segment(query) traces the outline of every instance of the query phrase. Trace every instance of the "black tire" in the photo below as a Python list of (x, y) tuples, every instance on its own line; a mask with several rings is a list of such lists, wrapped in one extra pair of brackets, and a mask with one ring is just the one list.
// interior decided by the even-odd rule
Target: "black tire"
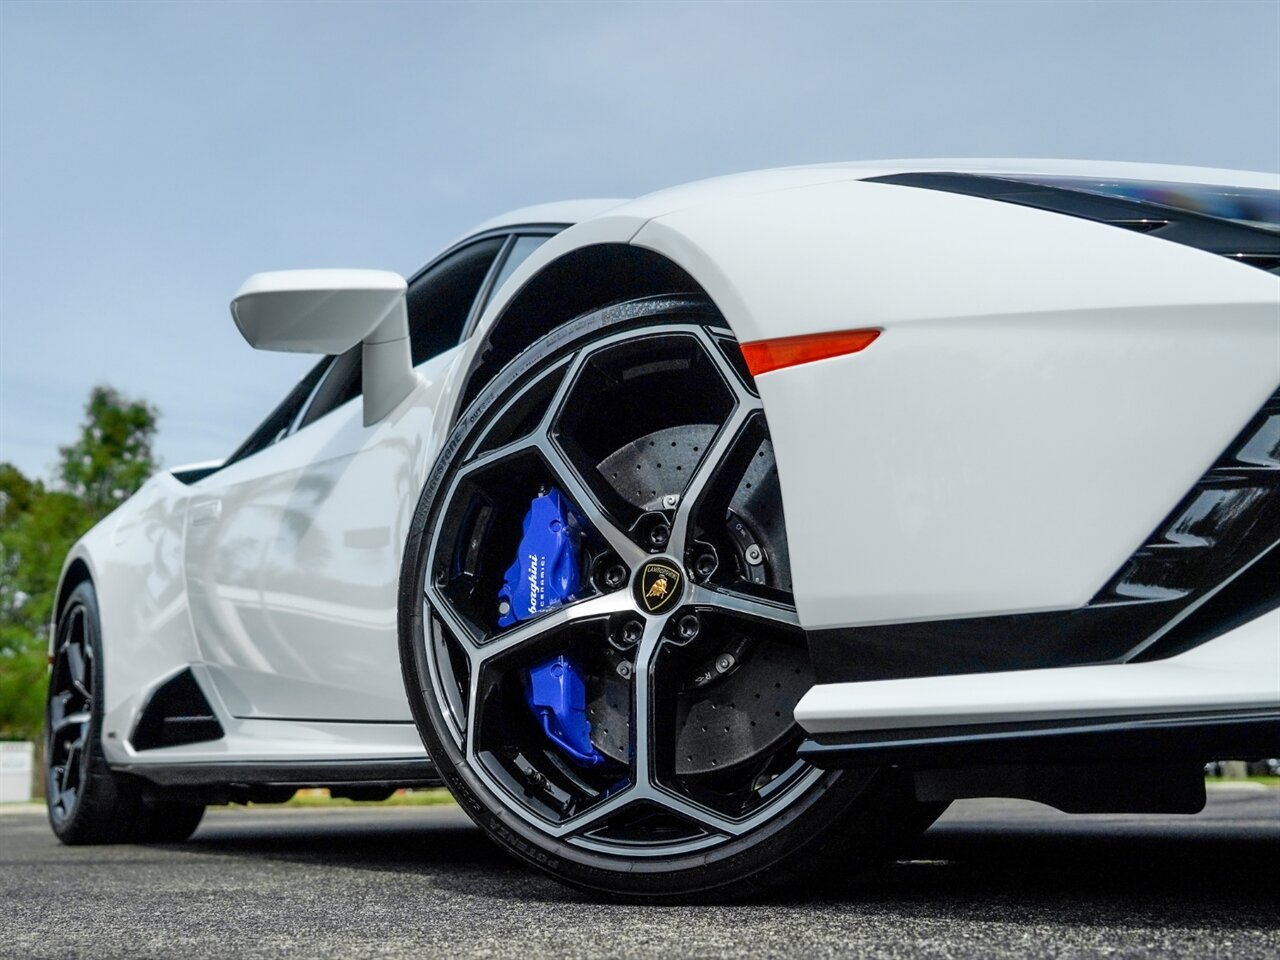
[[(877, 771), (813, 771), (793, 759), (799, 729), (794, 726), (776, 741), (785, 747), (746, 754), (751, 764), (761, 763), (780, 786), (769, 800), (759, 800), (750, 793), (765, 775), (755, 774), (746, 791), (739, 785), (692, 792), (683, 785), (725, 782), (729, 772), (680, 774), (680, 757), (669, 758), (658, 734), (645, 746), (643, 773), (634, 757), (639, 747), (634, 736), (618, 761), (624, 786), (600, 788), (564, 761), (538, 767), (537, 734), (511, 733), (522, 721), (512, 674), (526, 643), (509, 640), (509, 652), (485, 653), (488, 644), (523, 635), (526, 628), (529, 646), (567, 635), (570, 629), (613, 630), (613, 620), (585, 619), (580, 625), (538, 627), (538, 616), (503, 633), (501, 626), (474, 631), (468, 614), (460, 613), (473, 593), (496, 608), (491, 569), (507, 557), (485, 560), (483, 546), (491, 537), (490, 528), (509, 528), (514, 520), (508, 506), (502, 523), (475, 521), (476, 504), (509, 497), (519, 504), (519, 490), (552, 485), (569, 489), (569, 498), (581, 510), (579, 500), (591, 500), (590, 483), (577, 472), (579, 486), (564, 484), (565, 469), (572, 475), (571, 456), (563, 454), (558, 474), (544, 452), (532, 456), (521, 450), (509, 455), (501, 451), (521, 446), (502, 439), (526, 429), (532, 418), (559, 437), (572, 432), (547, 399), (547, 411), (540, 412), (541, 397), (556, 393), (558, 371), (594, 350), (663, 349), (670, 330), (671, 349), (686, 335), (707, 355), (700, 360), (688, 360), (689, 371), (697, 362), (714, 366), (718, 384), (734, 376), (735, 411), (754, 395), (754, 384), (736, 356), (736, 347), (715, 309), (698, 298), (654, 298), (613, 305), (561, 326), (519, 356), (479, 395), (454, 428), (424, 488), (412, 521), (402, 570), (398, 613), (401, 667), (414, 719), (428, 751), (460, 805), (505, 850), (561, 881), (600, 895), (648, 901), (686, 898), (741, 898), (795, 879), (803, 871), (810, 881), (815, 875), (847, 876), (860, 860), (881, 856), (897, 843), (926, 829), (945, 806), (916, 802), (905, 780)], [(689, 591), (671, 606), (664, 625), (655, 616), (641, 619), (645, 638), (634, 649), (637, 669), (646, 648), (648, 669), (657, 674), (659, 659), (679, 656), (670, 632), (680, 609), (694, 609), (697, 598), (712, 595), (675, 577), (676, 589)], [(640, 711), (635, 700), (643, 695), (646, 745), (650, 730), (681, 716), (669, 708), (675, 696), (660, 683), (645, 686), (629, 680), (629, 715), (632, 724)], [(691, 479), (679, 495), (691, 500), (680, 542), (686, 548), (694, 531), (693, 517), (701, 511), (717, 516), (716, 509), (699, 506), (703, 502), (720, 502), (708, 493), (720, 467), (702, 468), (698, 458), (689, 475), (697, 470), (712, 477), (696, 487)], [(579, 805), (591, 815), (592, 809), (610, 810), (597, 830), (568, 838), (557, 836), (563, 823), (572, 826)], [(748, 420), (764, 431), (763, 412), (756, 406), (733, 426), (729, 420), (712, 430), (717, 444), (733, 427), (746, 437)], [(740, 659), (791, 644), (790, 636), (766, 639)], [(705, 634), (710, 635), (714, 606), (697, 608)], [(780, 567), (785, 562), (785, 541), (765, 551)], [(596, 405), (594, 422), (611, 419), (607, 401)], [(773, 627), (762, 617), (750, 629), (768, 638)], [(648, 792), (627, 807), (626, 792), (647, 785)], [(469, 694), (472, 669), (486, 692)], [(655, 400), (674, 403), (679, 390), (667, 389)], [(615, 590), (619, 597), (623, 592), (643, 597), (644, 586)], [(611, 523), (602, 507), (593, 505), (594, 517)], [(464, 542), (482, 560), (463, 558)], [(708, 441), (705, 454), (694, 454), (712, 463), (712, 446)], [(738, 439), (722, 444), (726, 460)], [(634, 397), (632, 403), (642, 406), (654, 397)], [(665, 846), (656, 838), (669, 835), (678, 838)], [(709, 576), (703, 583), (706, 590), (718, 590)], [(538, 482), (539, 464), (548, 465), (546, 475)], [(700, 823), (689, 812), (706, 810)], [(721, 402), (714, 397), (706, 400), (707, 409)], [(682, 515), (673, 509), (673, 530)], [(615, 682), (602, 674), (593, 683)], [(598, 353), (606, 367), (612, 354)], [(684, 566), (686, 579), (699, 575)], [(507, 741), (531, 736), (513, 747)], [(712, 353), (727, 346), (719, 361)], [(633, 568), (634, 583), (644, 583)], [(751, 823), (743, 832), (734, 824)], [(442, 565), (440, 557), (458, 557)], [(586, 784), (574, 795), (574, 784)], [(570, 797), (566, 804), (556, 790)], [(690, 821), (685, 835), (680, 824)]]
[(59, 613), (46, 709), (44, 764), (46, 801), (51, 828), (63, 843), (74, 845), (184, 841), (195, 831), (205, 811), (202, 804), (147, 797), (139, 781), (113, 773), (102, 750), (104, 670), (101, 629), (96, 594), (92, 583), (85, 581), (74, 587)]

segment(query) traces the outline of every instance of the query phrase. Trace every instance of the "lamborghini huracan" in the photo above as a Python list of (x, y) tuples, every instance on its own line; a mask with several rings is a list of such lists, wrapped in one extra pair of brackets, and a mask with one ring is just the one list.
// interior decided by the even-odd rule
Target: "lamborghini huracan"
[(250, 346), (321, 358), (226, 459), (161, 472), (73, 547), (64, 567), (53, 624), (45, 758), (50, 823), (65, 843), (178, 841), (192, 834), (208, 803), (284, 801), (302, 786), (373, 800), (400, 788), (443, 784), (497, 845), (560, 880), (605, 895), (636, 898), (731, 895), (892, 854), (961, 796), (1026, 796), (1071, 811), (1195, 812), (1204, 802), (1204, 763), (1280, 755), (1280, 176), (1155, 165), (1032, 161), (902, 161), (787, 168), (693, 183), (633, 200), (588, 200), (525, 208), (480, 225), (409, 278), (371, 269), (257, 273), (231, 300), (231, 315)]

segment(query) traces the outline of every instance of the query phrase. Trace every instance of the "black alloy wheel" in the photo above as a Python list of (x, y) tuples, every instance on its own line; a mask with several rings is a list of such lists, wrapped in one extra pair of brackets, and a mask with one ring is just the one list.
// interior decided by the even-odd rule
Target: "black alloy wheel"
[(46, 796), (50, 818), (56, 828), (73, 816), (90, 776), (89, 764), (93, 712), (95, 708), (95, 640), (91, 619), (93, 610), (82, 596), (72, 598), (60, 618), (49, 682), (45, 748)]
[[(915, 802), (899, 781), (872, 772), (818, 771), (796, 756), (803, 737), (792, 710), (814, 679), (795, 610), (781, 494), (765, 413), (735, 341), (713, 308), (695, 298), (654, 298), (611, 306), (559, 328), (512, 363), (461, 418), (424, 489), (410, 534), (401, 581), (401, 663), (413, 712), (426, 746), (464, 808), (506, 849), (566, 882), (608, 894), (641, 898), (743, 894), (780, 881), (815, 859), (873, 855), (888, 836), (923, 829), (940, 811)], [(560, 601), (515, 612), (501, 594), (521, 546), (530, 504), (555, 490), (574, 535), (572, 592)], [(531, 690), (547, 669), (577, 678), (590, 740), (569, 741)]]
[(139, 781), (113, 773), (102, 749), (104, 668), (101, 629), (97, 596), (91, 581), (79, 583), (62, 605), (56, 624), (46, 709), (44, 772), (47, 811), (52, 829), (62, 842), (73, 845), (138, 842), (177, 842), (190, 837), (202, 819), (205, 807), (199, 803), (148, 796)]

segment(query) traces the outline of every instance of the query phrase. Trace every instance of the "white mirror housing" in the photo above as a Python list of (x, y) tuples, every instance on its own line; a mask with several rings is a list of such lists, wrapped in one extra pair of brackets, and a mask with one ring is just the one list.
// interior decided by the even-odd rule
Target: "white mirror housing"
[(340, 354), (363, 342), (362, 361), (364, 420), (366, 427), (380, 420), (393, 410), (417, 383), (412, 366), (405, 295), (407, 282), (399, 275), (385, 270), (323, 270), (272, 271), (252, 275), (231, 301), (231, 313), (241, 334), (255, 349), (320, 354)]

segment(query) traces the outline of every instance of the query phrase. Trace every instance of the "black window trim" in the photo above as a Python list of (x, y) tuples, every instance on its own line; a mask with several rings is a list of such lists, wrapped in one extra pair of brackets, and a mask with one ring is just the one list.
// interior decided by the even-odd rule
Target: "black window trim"
[(475, 333), (481, 316), (488, 305), (494, 291), (494, 284), (504, 268), (507, 260), (520, 238), (531, 236), (543, 237), (548, 241), (568, 226), (547, 225), (546, 227), (524, 227), (511, 229), (508, 234), (508, 238), (490, 268), (472, 304), (470, 312), (464, 325), (460, 343), (465, 342)]
[(316, 382), (310, 393), (296, 414), (286, 433), (279, 439), (285, 439), (295, 434), (301, 429), (301, 425), (317, 395), (332, 372), (337, 356), (333, 355), (325, 355), (320, 362), (326, 365), (326, 369)]
[[(307, 408), (316, 388), (326, 380), (333, 357), (324, 357), (300, 378), (281, 401), (277, 404), (250, 434), (223, 462), (217, 469), (203, 475), (210, 476), (233, 464), (249, 458), (271, 447), (291, 435), (293, 426), (300, 413)], [(297, 401), (300, 405), (285, 424), (276, 423), (283, 410)], [(300, 402), (298, 395), (305, 388), (306, 392)]]

